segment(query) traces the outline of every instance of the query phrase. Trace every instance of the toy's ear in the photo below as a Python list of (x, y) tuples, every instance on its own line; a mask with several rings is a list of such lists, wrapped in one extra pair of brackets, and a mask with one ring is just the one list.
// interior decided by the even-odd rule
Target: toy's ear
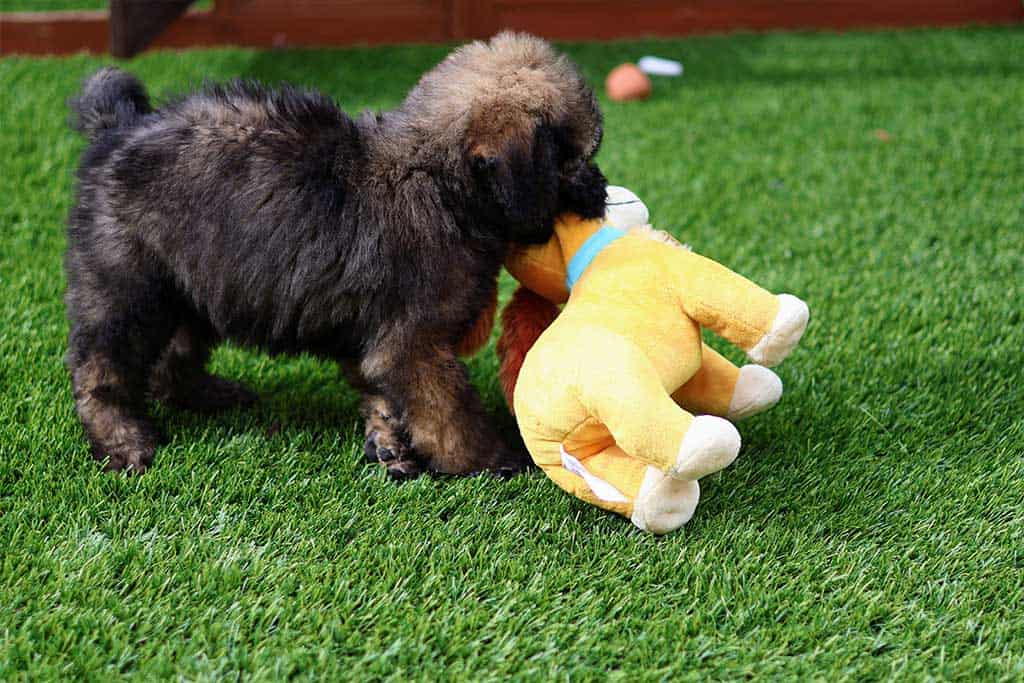
[(567, 275), (561, 247), (557, 236), (553, 236), (547, 243), (527, 247), (513, 246), (506, 257), (505, 266), (507, 270), (519, 283), (552, 302), (562, 303), (568, 300), (569, 292), (566, 282)]
[(622, 231), (649, 224), (649, 212), (645, 204), (631, 191), (623, 187), (608, 185), (605, 209), (605, 223)]

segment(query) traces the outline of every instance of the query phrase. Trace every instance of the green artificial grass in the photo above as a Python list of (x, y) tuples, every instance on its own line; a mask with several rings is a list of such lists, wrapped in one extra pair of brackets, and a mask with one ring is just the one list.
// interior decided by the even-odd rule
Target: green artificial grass
[[(694, 520), (681, 531), (659, 540), (564, 494), (537, 472), (504, 483), (487, 477), (394, 484), (362, 462), (356, 397), (330, 365), (309, 358), (277, 359), (228, 347), (215, 354), (214, 370), (251, 384), (264, 399), (253, 411), (206, 418), (159, 409), (157, 419), (171, 439), (144, 478), (101, 474), (76, 423), (64, 368), (63, 227), (82, 141), (66, 128), (64, 103), (82, 77), (108, 60), (89, 57), (0, 61), (0, 679), (139, 677), (389, 679), (732, 679), (754, 676), (860, 680), (883, 678), (1024, 678), (1024, 423), (1022, 298), (1024, 294), (1024, 30), (1017, 28), (870, 34), (758, 35), (565, 46), (596, 85), (613, 65), (651, 53), (685, 61), (683, 79), (657, 79), (649, 102), (605, 105), (606, 136), (599, 160), (609, 178), (645, 198), (656, 224), (773, 290), (795, 292), (810, 302), (813, 319), (801, 348), (779, 369), (787, 391), (778, 407), (741, 425), (745, 448), (735, 465), (708, 480)], [(160, 96), (206, 79), (243, 76), (322, 87), (350, 111), (394, 106), (418, 76), (445, 54), (444, 46), (318, 51), (220, 50), (148, 54), (127, 63)], [(473, 379), (506, 431), (492, 345), (470, 362)]]
[(41, 12), (75, 10), (87, 10), (106, 9), (109, 5), (109, 0), (0, 0), (0, 11), (9, 12)]
[(0, 0), (0, 11), (9, 12), (43, 12), (77, 10), (93, 10), (108, 9), (110, 0)]
[[(0, 0), (0, 12), (41, 12), (75, 10), (92, 10), (107, 9), (110, 4), (109, 0)], [(194, 0), (191, 7), (197, 9), (208, 9), (212, 7), (212, 0)]]

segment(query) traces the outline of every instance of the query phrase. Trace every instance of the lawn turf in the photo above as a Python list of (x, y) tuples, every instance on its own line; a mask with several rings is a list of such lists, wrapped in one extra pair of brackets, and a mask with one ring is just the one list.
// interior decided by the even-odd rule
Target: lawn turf
[(0, 0), (0, 12), (38, 12), (105, 9), (109, 7), (109, 0)]
[[(100, 10), (109, 8), (109, 0), (0, 0), (0, 12), (41, 12), (79, 10)], [(193, 4), (189, 7), (196, 9), (211, 9), (213, 0), (193, 0)]]
[[(537, 472), (503, 483), (487, 477), (392, 484), (376, 469), (362, 465), (356, 397), (330, 365), (310, 358), (276, 359), (231, 348), (216, 353), (213, 368), (255, 387), (264, 399), (253, 411), (210, 418), (157, 409), (159, 422), (171, 440), (142, 479), (103, 474), (92, 460), (76, 420), (64, 368), (63, 227), (82, 141), (66, 129), (64, 103), (82, 77), (108, 60), (88, 57), (0, 60), (0, 653), (0, 678), (110, 677), (404, 679), (701, 679), (759, 675), (838, 679), (950, 677), (1019, 680), (1024, 674), (1024, 426), (1022, 295), (1024, 288), (1024, 30), (1018, 28), (833, 35), (776, 34), (566, 46), (596, 85), (614, 64), (650, 53), (685, 61), (683, 79), (658, 79), (647, 103), (605, 104), (606, 134), (599, 161), (609, 178), (644, 197), (656, 224), (773, 290), (795, 292), (810, 302), (812, 322), (800, 349), (779, 369), (787, 394), (774, 410), (740, 425), (745, 447), (735, 465), (708, 480), (693, 522), (661, 540), (565, 495)], [(160, 96), (207, 78), (250, 77), (321, 87), (351, 111), (393, 106), (445, 47), (266, 52), (230, 49), (148, 54), (127, 63)], [(475, 382), (504, 428), (493, 345), (469, 362)]]

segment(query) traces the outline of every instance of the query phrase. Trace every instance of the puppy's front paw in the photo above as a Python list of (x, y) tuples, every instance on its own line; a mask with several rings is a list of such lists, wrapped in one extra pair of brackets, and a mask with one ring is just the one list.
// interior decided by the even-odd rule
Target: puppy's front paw
[(381, 429), (370, 429), (364, 444), (364, 458), (366, 462), (387, 464), (397, 460), (409, 460), (416, 459), (406, 437), (401, 430)]
[(411, 457), (407, 457), (402, 459), (394, 459), (387, 461), (382, 461), (387, 470), (388, 477), (394, 481), (399, 482), (405, 481), (417, 478), (424, 473), (424, 469), (421, 463), (418, 459)]
[(416, 478), (422, 474), (424, 469), (420, 461), (409, 447), (404, 444), (390, 440), (389, 435), (381, 433), (375, 430), (369, 434), (364, 445), (364, 460), (368, 463), (380, 463), (385, 467), (389, 478), (395, 481), (403, 481)]
[(416, 478), (425, 471), (422, 461), (411, 447), (408, 432), (403, 422), (395, 415), (386, 401), (378, 396), (366, 400), (363, 410), (366, 420), (366, 440), (364, 444), (364, 460), (370, 463), (379, 463), (384, 466), (390, 479), (398, 482)]
[(361, 411), (365, 419), (365, 428), (366, 440), (364, 444), (364, 459), (368, 462), (387, 462), (405, 457), (410, 450), (408, 434), (404, 424), (396, 417), (385, 399), (375, 396), (365, 398)]

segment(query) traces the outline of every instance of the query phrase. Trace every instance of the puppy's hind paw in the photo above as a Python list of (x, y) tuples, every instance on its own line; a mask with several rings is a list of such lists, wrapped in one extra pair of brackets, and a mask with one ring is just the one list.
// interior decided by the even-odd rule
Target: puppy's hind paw
[(489, 468), (489, 473), (501, 479), (510, 479), (526, 471), (533, 465), (533, 461), (525, 450), (520, 451), (514, 448), (507, 448), (502, 450), (502, 453), (498, 460), (498, 463)]
[(500, 466), (490, 471), (490, 474), (500, 479), (505, 480), (510, 479), (526, 471), (527, 467), (526, 465), (503, 465), (505, 466)]
[(102, 443), (93, 443), (92, 452), (94, 458), (103, 465), (105, 471), (139, 475), (144, 473), (152, 463), (156, 447), (161, 439), (158, 431), (142, 420), (127, 419), (110, 432), (109, 438)]

